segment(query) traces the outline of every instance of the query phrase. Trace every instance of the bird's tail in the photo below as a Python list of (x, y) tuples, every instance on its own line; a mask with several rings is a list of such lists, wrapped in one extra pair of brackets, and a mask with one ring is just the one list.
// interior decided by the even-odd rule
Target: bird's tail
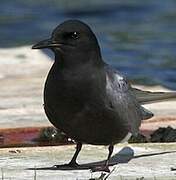
[(148, 104), (160, 101), (165, 101), (173, 99), (176, 99), (176, 92), (156, 92), (144, 91), (134, 88), (133, 87), (134, 94), (135, 92), (136, 97), (140, 104)]

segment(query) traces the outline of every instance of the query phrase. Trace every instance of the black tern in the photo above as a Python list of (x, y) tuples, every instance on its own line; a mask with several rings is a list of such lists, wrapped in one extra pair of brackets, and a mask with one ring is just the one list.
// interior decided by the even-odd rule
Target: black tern
[(108, 164), (110, 158), (113, 151), (114, 144), (118, 143), (129, 138), (131, 134), (137, 135), (141, 124), (141, 121), (152, 117), (154, 115), (142, 106), (144, 104), (176, 97), (176, 92), (155, 92), (143, 91), (138, 89), (132, 88), (130, 84), (122, 74), (103, 61), (101, 54), (99, 45), (96, 37), (88, 25), (78, 20), (68, 20), (56, 27), (53, 32), (51, 38), (42, 41), (34, 45), (32, 48), (37, 49), (49, 48), (55, 53), (55, 60), (46, 80), (44, 90), (44, 108), (49, 121), (57, 128), (64, 132), (69, 137), (73, 139), (77, 144), (75, 153), (69, 164), (64, 165), (74, 167), (78, 166), (76, 160), (83, 143), (95, 145), (109, 145), (109, 153), (106, 163), (99, 169), (102, 170), (109, 171)]

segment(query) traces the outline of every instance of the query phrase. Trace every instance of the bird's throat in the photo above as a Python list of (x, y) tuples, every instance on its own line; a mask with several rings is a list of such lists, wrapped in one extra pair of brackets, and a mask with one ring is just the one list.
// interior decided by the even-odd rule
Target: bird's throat
[(63, 53), (56, 53), (55, 51), (55, 63), (57, 63), (61, 69), (66, 69), (71, 71), (76, 69), (79, 70), (79, 68), (84, 69), (84, 67), (90, 67), (103, 66), (104, 64), (104, 63), (101, 57), (101, 53), (94, 51), (96, 52), (87, 52), (89, 53), (81, 52), (77, 53), (73, 52)]

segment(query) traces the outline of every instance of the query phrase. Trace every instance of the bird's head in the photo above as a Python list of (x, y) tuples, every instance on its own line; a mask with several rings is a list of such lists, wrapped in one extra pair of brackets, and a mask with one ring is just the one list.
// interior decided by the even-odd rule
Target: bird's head
[(63, 58), (64, 59), (82, 59), (79, 57), (83, 57), (85, 59), (89, 58), (89, 55), (93, 54), (93, 53), (98, 55), (99, 57), (100, 55), (100, 49), (96, 37), (88, 25), (78, 20), (69, 20), (64, 22), (55, 28), (52, 34), (51, 38), (41, 41), (38, 43), (32, 46), (32, 49), (39, 49), (48, 48), (55, 52), (56, 57), (57, 55)]

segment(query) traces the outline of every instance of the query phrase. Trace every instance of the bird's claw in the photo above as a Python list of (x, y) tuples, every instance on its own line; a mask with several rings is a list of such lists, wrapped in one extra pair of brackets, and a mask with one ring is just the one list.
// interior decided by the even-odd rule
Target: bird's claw
[(105, 172), (110, 173), (110, 170), (108, 166), (99, 166), (91, 168), (91, 171), (94, 172), (102, 171)]
[(70, 168), (74, 168), (79, 166), (79, 164), (75, 163), (77, 162), (73, 163), (71, 162), (67, 164), (55, 165), (52, 167), (57, 169), (62, 168), (68, 168), (66, 167)]

